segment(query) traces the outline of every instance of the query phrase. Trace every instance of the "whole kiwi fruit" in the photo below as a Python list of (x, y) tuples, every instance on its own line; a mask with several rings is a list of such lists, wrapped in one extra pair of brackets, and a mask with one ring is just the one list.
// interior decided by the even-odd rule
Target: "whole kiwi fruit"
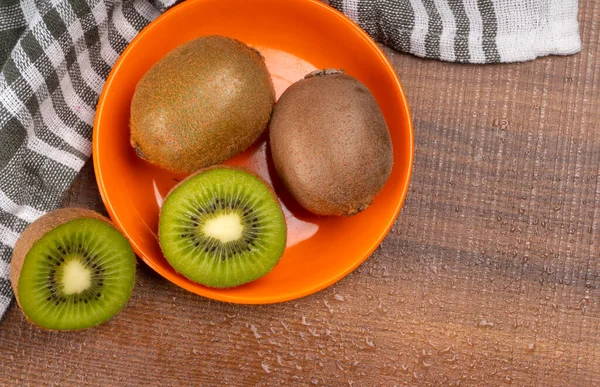
[(37, 219), (24, 230), (14, 247), (10, 269), (11, 284), (18, 304), (28, 320), (45, 329), (68, 330), (77, 330), (91, 327), (109, 320), (125, 306), (130, 297), (134, 285), (136, 265), (135, 255), (128, 241), (113, 225), (107, 218), (94, 211), (81, 208), (65, 208), (52, 211)]
[(263, 58), (258, 51), (235, 39), (217, 35), (200, 37), (176, 47), (151, 67), (138, 82), (132, 99), (130, 113), (130, 141), (138, 156), (167, 170), (180, 173), (189, 173), (226, 160), (246, 149), (254, 142), (265, 128), (270, 118), (275, 98), (274, 86)]
[(313, 213), (320, 215), (353, 215), (367, 208), (384, 186), (390, 175), (393, 164), (393, 153), (392, 144), (386, 122), (377, 102), (368, 88), (358, 80), (337, 70), (321, 70), (308, 75), (303, 79), (291, 85), (282, 95), (275, 106), (270, 124), (269, 137), (271, 152), (275, 168), (284, 185), (301, 206)]

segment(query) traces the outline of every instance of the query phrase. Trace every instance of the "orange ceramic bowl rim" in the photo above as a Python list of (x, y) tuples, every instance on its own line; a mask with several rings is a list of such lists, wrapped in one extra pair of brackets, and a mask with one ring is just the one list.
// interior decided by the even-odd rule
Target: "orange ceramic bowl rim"
[(194, 3), (201, 3), (206, 0), (188, 0), (175, 6), (159, 16), (139, 33), (124, 50), (111, 70), (99, 98), (95, 117), (92, 144), (94, 170), (102, 200), (110, 217), (117, 227), (128, 239), (139, 258), (164, 278), (184, 289), (216, 300), (241, 304), (267, 304), (288, 301), (304, 297), (317, 292), (335, 283), (353, 271), (370, 256), (388, 234), (403, 207), (408, 191), (411, 179), (414, 160), (414, 129), (407, 99), (399, 78), (394, 68), (387, 57), (372, 38), (353, 21), (338, 11), (317, 0), (287, 0), (291, 2), (302, 3), (315, 7), (321, 12), (327, 13), (329, 17), (338, 19), (354, 34), (368, 44), (372, 52), (383, 65), (395, 82), (388, 86), (393, 89), (395, 97), (402, 103), (399, 108), (405, 111), (406, 121), (402, 123), (407, 131), (409, 152), (407, 167), (404, 173), (405, 178), (402, 184), (400, 196), (393, 213), (385, 225), (385, 230), (378, 238), (371, 241), (367, 252), (361, 259), (357, 259), (351, 266), (322, 282), (299, 289), (295, 292), (281, 295), (270, 295), (258, 298), (248, 298), (237, 296), (231, 296), (226, 293), (213, 294), (209, 296), (199, 291), (186, 280), (165, 270), (154, 261), (146, 257), (136, 240), (129, 235), (111, 201), (109, 196), (101, 169), (99, 131), (95, 129), (99, 126), (106, 102), (109, 97), (107, 91), (111, 88), (115, 75), (137, 43), (163, 20), (169, 17), (172, 13), (180, 11)]

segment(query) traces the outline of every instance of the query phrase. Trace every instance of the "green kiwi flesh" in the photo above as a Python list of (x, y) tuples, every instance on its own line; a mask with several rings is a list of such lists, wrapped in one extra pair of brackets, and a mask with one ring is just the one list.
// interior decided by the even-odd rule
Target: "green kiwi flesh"
[(376, 100), (368, 88), (358, 80), (338, 71), (329, 69), (315, 72), (290, 86), (281, 96), (274, 109), (269, 131), (269, 140), (274, 166), (283, 183), (294, 198), (306, 209), (318, 215), (353, 215), (367, 208), (388, 181), (393, 165), (393, 152), (391, 138), (383, 115)]
[(83, 209), (60, 209), (45, 215), (29, 226), (22, 234), (15, 247), (11, 264), (11, 280), (18, 303), (26, 317), (32, 322), (43, 328), (55, 330), (78, 330), (98, 325), (110, 319), (124, 307), (129, 299), (134, 285), (136, 265), (135, 255), (128, 241), (106, 218), (92, 211)]
[(159, 222), (159, 242), (165, 258), (176, 271), (191, 280), (209, 287), (222, 288), (229, 288), (253, 281), (267, 274), (277, 264), (285, 249), (286, 243), (286, 222), (277, 198), (268, 184), (258, 176), (239, 168), (218, 166), (197, 172), (178, 184), (168, 195), (162, 205)]
[(274, 85), (264, 60), (257, 51), (237, 40), (222, 36), (204, 36), (182, 44), (164, 56), (145, 73), (136, 86), (130, 109), (130, 141), (138, 156), (166, 170), (181, 173), (192, 173), (200, 169), (223, 162), (249, 147), (265, 129), (270, 118), (275, 99)]

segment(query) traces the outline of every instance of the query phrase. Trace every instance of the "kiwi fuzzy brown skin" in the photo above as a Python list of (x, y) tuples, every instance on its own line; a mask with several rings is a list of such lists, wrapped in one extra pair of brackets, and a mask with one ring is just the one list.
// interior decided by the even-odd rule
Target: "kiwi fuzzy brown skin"
[[(39, 218), (28, 226), (21, 234), (14, 247), (10, 267), (10, 276), (11, 284), (17, 303), (21, 307), (19, 299), (19, 277), (27, 254), (35, 243), (50, 231), (58, 226), (73, 220), (81, 218), (90, 218), (102, 221), (113, 227), (116, 227), (109, 219), (95, 211), (83, 208), (61, 208), (47, 213)], [(24, 314), (28, 321), (37, 326), (43, 329), (47, 329), (36, 324), (30, 320), (28, 316)]]
[(329, 69), (310, 73), (306, 78), (291, 85), (283, 94), (275, 106), (270, 125), (269, 138), (273, 162), (278, 175), (287, 189), (300, 205), (314, 214), (323, 215), (353, 215), (367, 208), (388, 180), (393, 166), (393, 151), (390, 135), (383, 115), (374, 97), (366, 86), (356, 79), (341, 72)]
[(270, 118), (275, 99), (275, 93), (273, 83), (263, 58), (256, 50), (237, 40), (221, 36), (205, 36), (186, 43), (176, 48), (151, 67), (137, 84), (131, 104), (130, 127), (130, 141), (138, 156), (164, 169), (178, 173), (188, 173), (223, 162), (249, 147), (265, 129)]

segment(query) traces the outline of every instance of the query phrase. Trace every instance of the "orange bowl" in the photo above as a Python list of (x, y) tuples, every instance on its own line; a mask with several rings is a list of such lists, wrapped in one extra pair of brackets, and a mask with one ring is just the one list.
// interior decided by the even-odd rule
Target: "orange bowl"
[[(414, 148), (412, 123), (406, 98), (394, 69), (377, 45), (356, 24), (329, 6), (313, 0), (188, 0), (165, 13), (145, 28), (129, 45), (118, 60), (108, 78), (98, 104), (93, 137), (94, 166), (101, 196), (111, 217), (129, 240), (140, 258), (166, 279), (194, 293), (221, 301), (252, 304), (282, 302), (311, 294), (336, 282), (366, 260), (383, 239), (395, 221), (407, 193), (412, 169)], [(192, 282), (175, 272), (163, 257), (157, 239), (157, 227), (160, 207), (168, 191), (183, 177), (157, 168), (139, 159), (129, 144), (129, 108), (135, 85), (147, 70), (164, 55), (182, 43), (201, 36), (217, 34), (236, 38), (259, 49), (264, 56), (273, 78), (278, 96), (292, 83), (316, 68), (341, 68), (364, 83), (376, 97), (389, 127), (394, 149), (394, 165), (391, 176), (383, 190), (368, 209), (352, 217), (319, 217), (306, 212), (289, 196), (278, 180), (271, 163), (265, 135), (246, 151), (230, 160), (226, 164), (247, 166), (272, 184), (280, 199), (288, 227), (288, 240), (285, 252), (277, 266), (267, 275), (251, 283), (230, 289), (213, 289)]]

